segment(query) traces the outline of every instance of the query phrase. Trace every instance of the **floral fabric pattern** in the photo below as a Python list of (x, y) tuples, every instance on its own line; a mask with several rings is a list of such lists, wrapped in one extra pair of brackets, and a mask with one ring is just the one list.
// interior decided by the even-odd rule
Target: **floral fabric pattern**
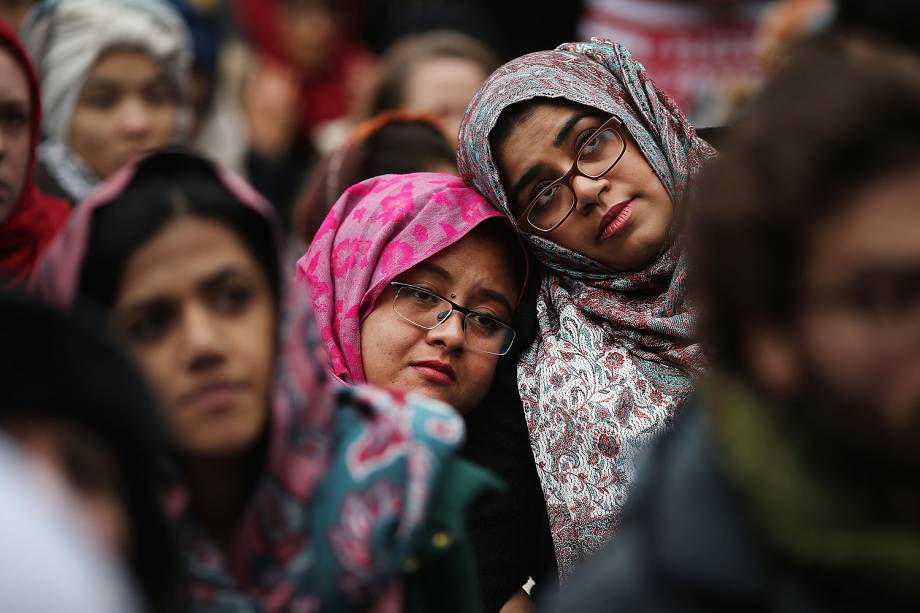
[[(642, 449), (668, 428), (675, 412), (693, 390), (691, 376), (704, 362), (700, 347), (693, 342), (693, 314), (685, 300), (686, 262), (674, 229), (665, 251), (644, 270), (628, 274), (614, 272), (599, 263), (537, 235), (520, 234), (532, 253), (546, 268), (537, 301), (539, 332), (533, 344), (522, 352), (518, 365), (518, 383), (546, 502), (561, 577), (565, 579), (581, 559), (597, 551), (614, 534)], [(535, 97), (561, 98), (609, 112), (620, 118), (674, 201), (676, 220), (691, 178), (714, 152), (696, 133), (670, 98), (659, 89), (623, 46), (594, 38), (591, 42), (564, 44), (554, 50), (529, 54), (501, 66), (483, 85), (470, 104), (460, 130), (458, 162), (463, 178), (513, 221), (488, 138), (504, 108)]]

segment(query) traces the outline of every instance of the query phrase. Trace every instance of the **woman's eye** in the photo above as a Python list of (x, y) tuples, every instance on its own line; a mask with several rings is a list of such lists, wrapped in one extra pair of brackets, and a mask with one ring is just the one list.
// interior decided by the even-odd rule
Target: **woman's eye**
[(118, 96), (113, 94), (94, 94), (84, 99), (83, 103), (87, 106), (100, 111), (109, 110), (115, 107), (118, 101)]
[(482, 331), (492, 333), (498, 330), (502, 326), (495, 318), (481, 313), (472, 312), (466, 317)]
[(560, 188), (556, 185), (549, 189), (537, 193), (534, 199), (533, 211), (540, 212), (551, 204)]
[(440, 299), (429, 292), (419, 289), (412, 288), (410, 294), (413, 299), (420, 304), (426, 304), (430, 305), (438, 303)]
[(236, 286), (229, 286), (217, 290), (213, 297), (212, 303), (215, 309), (219, 312), (231, 314), (241, 311), (249, 302), (252, 296), (252, 292), (248, 288)]
[(605, 133), (595, 133), (585, 140), (579, 148), (579, 159), (585, 159), (597, 151), (602, 145), (605, 138)]
[(29, 122), (29, 116), (24, 111), (12, 110), (8, 110), (4, 111), (0, 111), (0, 122), (6, 129), (19, 129), (27, 126)]
[(176, 97), (173, 88), (169, 85), (164, 83), (160, 83), (146, 88), (143, 95), (145, 102), (154, 106), (158, 106), (173, 103)]
[(166, 306), (154, 306), (139, 313), (126, 324), (125, 331), (130, 341), (142, 344), (152, 343), (162, 338), (168, 330), (174, 319), (174, 310)]

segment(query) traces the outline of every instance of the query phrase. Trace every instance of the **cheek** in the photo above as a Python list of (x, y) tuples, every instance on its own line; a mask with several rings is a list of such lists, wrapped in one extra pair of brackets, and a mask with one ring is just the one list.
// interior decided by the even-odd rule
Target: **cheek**
[(17, 197), (21, 189), (27, 173), (29, 160), (31, 152), (31, 141), (28, 130), (23, 130), (21, 134), (17, 134), (15, 138), (8, 147), (9, 157), (12, 169), (15, 174)]
[(830, 383), (853, 394), (859, 394), (864, 389), (876, 389), (880, 381), (886, 380), (890, 373), (890, 367), (884, 355), (872, 351), (873, 339), (865, 337), (859, 325), (845, 317), (833, 317), (825, 316), (805, 322), (803, 330), (808, 348), (816, 367), (828, 378)]
[(236, 344), (240, 353), (241, 361), (246, 362), (240, 366), (249, 372), (258, 373), (258, 384), (261, 397), (268, 398), (273, 381), (274, 365), (274, 357), (276, 352), (275, 339), (275, 321), (274, 308), (267, 296), (262, 302), (253, 308), (243, 321), (231, 322), (229, 327), (237, 337)]
[(177, 111), (175, 106), (168, 104), (152, 108), (151, 113), (152, 120), (158, 140), (158, 144), (167, 144), (171, 138), (175, 130), (177, 117)]
[(456, 402), (457, 409), (464, 413), (475, 408), (485, 396), (494, 378), (498, 358), (492, 356), (470, 352), (466, 352), (464, 359), (464, 397)]
[(406, 329), (404, 322), (388, 309), (378, 308), (371, 312), (361, 325), (360, 334), (362, 365), (367, 383), (378, 385), (388, 385), (393, 383), (401, 365), (405, 360), (414, 343), (417, 335)]
[(169, 409), (169, 400), (182, 393), (182, 379), (183, 373), (178, 361), (174, 359), (174, 353), (171, 347), (172, 343), (169, 338), (152, 346), (132, 346), (131, 352), (164, 408)]

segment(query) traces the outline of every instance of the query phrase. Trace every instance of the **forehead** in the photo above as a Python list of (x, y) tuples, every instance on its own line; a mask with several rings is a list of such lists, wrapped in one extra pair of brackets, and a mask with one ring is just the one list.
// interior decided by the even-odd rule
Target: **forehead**
[(896, 264), (906, 261), (920, 264), (920, 206), (920, 165), (915, 165), (909, 172), (874, 182), (854, 195), (839, 214), (820, 225), (811, 242), (810, 268), (817, 273), (824, 269), (841, 275), (859, 265), (875, 265)]
[(186, 216), (170, 222), (145, 243), (132, 253), (125, 265), (123, 273), (119, 301), (144, 298), (163, 292), (173, 293), (191, 290), (208, 277), (229, 267), (245, 272), (261, 274), (258, 264), (241, 239), (231, 230), (217, 221)]
[(142, 82), (161, 76), (163, 72), (161, 65), (155, 58), (148, 53), (140, 49), (128, 48), (113, 48), (101, 54), (87, 76), (89, 82), (96, 80), (129, 85)]
[(513, 304), (517, 294), (517, 272), (521, 267), (520, 261), (523, 257), (510, 230), (505, 233), (493, 227), (491, 221), (489, 225), (481, 224), (459, 241), (432, 256), (413, 269), (416, 274), (430, 269), (425, 264), (432, 264), (447, 272), (453, 288), (462, 290), (477, 287), (488, 287), (509, 295), (509, 301)]
[(28, 81), (23, 68), (18, 62), (9, 50), (0, 43), (0, 95), (6, 100), (21, 100), (27, 102), (29, 98), (29, 90)]

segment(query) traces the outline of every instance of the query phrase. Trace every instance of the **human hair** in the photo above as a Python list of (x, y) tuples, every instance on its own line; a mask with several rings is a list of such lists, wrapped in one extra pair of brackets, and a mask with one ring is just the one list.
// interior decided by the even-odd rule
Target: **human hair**
[(456, 167), (456, 155), (454, 149), (443, 134), (436, 119), (422, 114), (414, 114), (390, 110), (358, 126), (344, 145), (324, 158), (313, 173), (293, 214), (293, 224), (306, 243), (311, 240), (328, 211), (347, 188), (366, 179), (382, 175), (437, 171)]
[(402, 108), (405, 102), (406, 86), (413, 72), (421, 63), (442, 58), (455, 58), (467, 60), (481, 68), (486, 76), (492, 73), (499, 65), (498, 59), (488, 47), (474, 38), (460, 32), (448, 30), (436, 30), (407, 36), (393, 44), (384, 54), (380, 76), (370, 101), (367, 116), (374, 116), (384, 111)]
[(501, 218), (490, 218), (477, 226), (471, 232), (486, 240), (498, 245), (507, 257), (506, 264), (512, 275), (519, 293), (514, 297), (517, 301), (523, 292), (528, 271), (527, 268), (528, 264), (523, 247), (516, 237), (514, 231), (506, 220)]
[(130, 256), (171, 222), (185, 215), (189, 215), (215, 221), (234, 232), (248, 249), (265, 274), (276, 305), (280, 304), (281, 282), (279, 257), (271, 223), (256, 211), (242, 203), (221, 181), (214, 167), (202, 158), (180, 151), (168, 151), (154, 154), (140, 162), (134, 176), (121, 194), (93, 214), (92, 227), (80, 278), (79, 289), (81, 295), (109, 310), (115, 302), (121, 286), (123, 269)]
[(694, 195), (690, 229), (691, 280), (701, 306), (702, 330), (722, 367), (748, 372), (743, 340), (754, 322), (785, 325), (795, 322), (801, 302), (802, 274), (812, 236), (823, 223), (844, 211), (857, 193), (885, 179), (907, 171), (920, 170), (920, 65), (911, 57), (881, 48), (851, 48), (827, 42), (799, 49), (767, 85), (735, 127), (718, 160), (702, 176)]
[(835, 0), (835, 18), (830, 34), (845, 37), (853, 36), (862, 37), (876, 43), (898, 45), (915, 54), (920, 53), (920, 5), (914, 0), (888, 0), (883, 3), (867, 2), (863, 0)]

